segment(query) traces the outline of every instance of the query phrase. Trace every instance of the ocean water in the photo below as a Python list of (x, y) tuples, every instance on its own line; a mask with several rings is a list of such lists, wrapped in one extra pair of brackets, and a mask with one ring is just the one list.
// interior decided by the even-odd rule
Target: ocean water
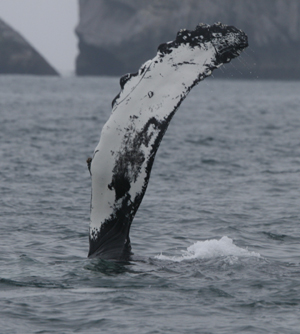
[(300, 95), (300, 82), (223, 80), (211, 78), (200, 83), (185, 100), (172, 121), (158, 152), (146, 194), (131, 228), (131, 240), (135, 256), (132, 261), (121, 263), (87, 258), (90, 191), (91, 182), (85, 160), (91, 155), (99, 139), (101, 129), (110, 114), (110, 103), (119, 90), (117, 78), (61, 78), (18, 76), (0, 76), (0, 87), (0, 333), (238, 333), (300, 333)]

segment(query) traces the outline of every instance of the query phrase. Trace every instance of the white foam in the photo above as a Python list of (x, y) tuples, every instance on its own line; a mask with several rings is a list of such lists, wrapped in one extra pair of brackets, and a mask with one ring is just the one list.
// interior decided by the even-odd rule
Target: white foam
[(180, 262), (185, 260), (198, 259), (206, 259), (218, 257), (226, 257), (231, 256), (238, 257), (260, 257), (260, 254), (252, 251), (248, 251), (247, 249), (241, 248), (233, 244), (233, 240), (227, 237), (228, 236), (223, 236), (220, 240), (212, 239), (213, 240), (198, 241), (189, 247), (188, 247), (186, 251), (182, 251), (183, 254), (180, 256), (167, 256), (162, 254), (155, 256), (156, 259), (173, 261), (176, 262)]

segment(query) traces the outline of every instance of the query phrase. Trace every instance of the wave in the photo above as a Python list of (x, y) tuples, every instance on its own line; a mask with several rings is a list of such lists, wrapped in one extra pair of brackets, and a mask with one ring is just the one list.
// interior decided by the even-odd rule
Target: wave
[(213, 240), (198, 241), (192, 245), (188, 247), (186, 251), (184, 249), (181, 256), (167, 256), (162, 254), (155, 256), (156, 259), (163, 260), (167, 260), (176, 262), (180, 262), (185, 260), (198, 259), (208, 259), (218, 257), (234, 256), (237, 257), (255, 257), (259, 258), (260, 254), (237, 246), (234, 244), (232, 239), (224, 235), (220, 240), (212, 239)]

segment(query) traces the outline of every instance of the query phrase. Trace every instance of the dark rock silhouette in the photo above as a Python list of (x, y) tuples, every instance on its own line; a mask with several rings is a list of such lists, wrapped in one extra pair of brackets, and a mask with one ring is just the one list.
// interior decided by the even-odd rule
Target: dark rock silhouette
[(17, 32), (7, 25), (4, 21), (0, 19), (0, 74), (22, 74), (45, 75), (58, 75), (58, 73), (28, 42)]
[(133, 72), (145, 61), (149, 59), (155, 54), (157, 46), (163, 42), (174, 39), (176, 31), (182, 28), (192, 29), (200, 22), (211, 24), (218, 21), (238, 27), (248, 34), (250, 47), (245, 55), (239, 61), (235, 61), (229, 72), (233, 70), (237, 73), (236, 77), (254, 77), (276, 79), (300, 79), (300, 0), (294, 0), (185, 0), (155, 0), (151, 1), (139, 0), (79, 0), (80, 10), (80, 21), (76, 30), (79, 40), (79, 54), (76, 61), (76, 71), (78, 75), (119, 75), (129, 72)]

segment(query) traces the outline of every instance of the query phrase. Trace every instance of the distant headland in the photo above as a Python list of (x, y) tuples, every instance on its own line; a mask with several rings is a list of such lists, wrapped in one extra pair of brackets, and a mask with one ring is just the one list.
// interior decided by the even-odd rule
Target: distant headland
[(59, 75), (57, 71), (28, 43), (22, 36), (2, 20), (0, 18), (0, 74), (20, 74), (43, 75)]

